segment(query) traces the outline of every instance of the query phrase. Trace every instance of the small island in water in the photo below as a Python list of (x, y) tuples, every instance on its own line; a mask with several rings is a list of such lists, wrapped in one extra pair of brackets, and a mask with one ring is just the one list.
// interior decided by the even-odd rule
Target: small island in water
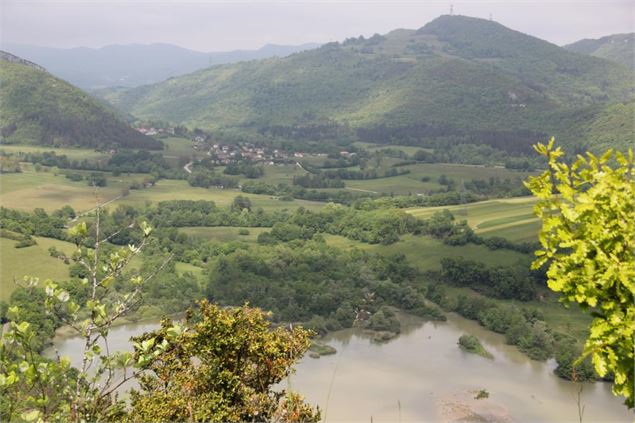
[(476, 354), (489, 359), (494, 359), (493, 355), (482, 346), (478, 338), (472, 335), (464, 335), (459, 338), (458, 343), (459, 347), (463, 350), (472, 353)]

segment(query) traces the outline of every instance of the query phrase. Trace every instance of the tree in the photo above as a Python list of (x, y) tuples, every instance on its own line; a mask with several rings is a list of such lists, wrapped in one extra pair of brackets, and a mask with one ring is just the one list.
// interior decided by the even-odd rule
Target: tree
[(135, 338), (135, 359), (142, 359), (146, 350), (155, 344), (165, 343), (168, 347), (160, 354), (152, 357), (144, 366), (145, 373), (140, 378), (140, 391), (132, 391), (132, 408), (130, 417), (132, 421), (260, 421), (319, 422), (320, 412), (305, 404), (297, 394), (273, 391), (272, 386), (280, 382), (290, 373), (292, 364), (301, 358), (310, 345), (310, 332), (299, 327), (291, 328), (278, 327), (272, 330), (266, 314), (259, 309), (245, 307), (227, 309), (202, 301), (198, 311), (188, 311), (188, 317), (182, 328), (165, 319), (160, 330)]
[(232, 203), (231, 209), (237, 211), (241, 211), (247, 209), (245, 210), (251, 211), (252, 204), (250, 199), (247, 197), (241, 195), (237, 195), (234, 199)]
[[(37, 324), (27, 307), (10, 306), (6, 316), (10, 319), (8, 330), (3, 330), (0, 342), (0, 420), (5, 421), (23, 420), (30, 421), (99, 421), (120, 420), (125, 414), (124, 403), (116, 398), (116, 389), (138, 373), (133, 369), (145, 363), (141, 359), (133, 363), (131, 353), (111, 353), (108, 347), (108, 334), (115, 321), (122, 317), (138, 304), (143, 286), (153, 275), (146, 277), (136, 275), (129, 277), (130, 291), (120, 292), (115, 289), (116, 282), (124, 277), (123, 272), (132, 259), (140, 253), (152, 229), (143, 222), (140, 226), (142, 237), (140, 244), (116, 249), (106, 249), (107, 241), (119, 232), (104, 236), (100, 219), (102, 211), (98, 205), (92, 234), (84, 221), (69, 231), (69, 236), (76, 241), (76, 251), (72, 257), (78, 267), (83, 268), (83, 279), (75, 282), (88, 291), (86, 297), (73, 296), (66, 287), (50, 280), (45, 281), (43, 291), (39, 286), (39, 279), (29, 278), (24, 289), (30, 291), (32, 300), (41, 295), (41, 301), (32, 303), (49, 315), (47, 321), (58, 321), (75, 330), (84, 341), (82, 362), (79, 368), (71, 368), (69, 360), (63, 357), (47, 360), (38, 354)], [(155, 354), (165, 345), (159, 345), (147, 354)], [(85, 246), (91, 238), (94, 242), (91, 248)]]
[[(78, 271), (78, 277), (69, 282), (45, 281), (43, 289), (36, 278), (27, 279), (27, 285), (13, 292), (11, 308), (0, 310), (2, 319), (8, 318), (8, 325), (3, 326), (0, 342), (0, 421), (67, 421), (71, 422), (148, 421), (166, 421), (165, 412), (171, 412), (178, 421), (240, 420), (317, 421), (320, 413), (304, 403), (297, 394), (273, 391), (271, 387), (290, 373), (292, 364), (302, 356), (309, 346), (309, 332), (299, 328), (289, 330), (282, 328), (271, 330), (267, 316), (259, 310), (246, 307), (230, 310), (202, 303), (200, 313), (190, 315), (184, 326), (164, 322), (161, 330), (141, 336), (134, 344), (134, 353), (110, 351), (107, 335), (116, 321), (140, 305), (142, 294), (152, 297), (155, 290), (188, 290), (182, 280), (173, 280), (161, 274), (171, 259), (158, 254), (150, 256), (157, 262), (138, 272), (126, 268), (143, 249), (156, 251), (158, 245), (149, 239), (151, 228), (144, 223), (122, 223), (121, 229), (104, 235), (107, 214), (98, 205), (93, 223), (82, 222), (69, 231), (68, 237), (76, 242), (77, 249), (72, 258)], [(75, 369), (66, 357), (45, 358), (41, 356), (42, 338), (48, 339), (61, 324), (75, 330), (83, 342), (81, 363)], [(130, 379), (139, 380), (142, 391), (135, 395), (132, 409), (118, 394), (117, 389)], [(122, 232), (137, 227), (141, 233), (138, 244), (118, 248), (109, 243)], [(166, 410), (163, 395), (167, 392), (174, 408)], [(160, 378), (167, 374), (174, 375), (167, 384)], [(178, 361), (187, 355), (187, 361)]]
[(634, 397), (635, 277), (635, 175), (633, 151), (629, 150), (626, 155), (609, 150), (599, 158), (588, 152), (585, 157), (578, 155), (574, 163), (568, 164), (562, 159), (565, 153), (559, 148), (554, 148), (553, 137), (547, 145), (539, 144), (535, 146), (537, 152), (548, 159), (548, 169), (538, 176), (530, 177), (526, 185), (539, 200), (534, 210), (544, 223), (538, 237), (543, 248), (535, 253), (537, 257), (532, 266), (535, 270), (546, 264), (549, 289), (562, 293), (561, 300), (564, 304), (577, 303), (594, 316), (582, 355), (577, 361), (578, 365), (590, 354), (596, 372), (601, 376), (613, 373), (613, 393), (625, 397), (626, 406), (633, 408)]

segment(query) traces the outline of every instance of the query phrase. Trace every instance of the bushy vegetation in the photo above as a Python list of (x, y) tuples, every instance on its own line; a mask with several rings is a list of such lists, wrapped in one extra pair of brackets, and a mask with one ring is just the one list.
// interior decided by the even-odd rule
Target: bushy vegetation
[(549, 160), (549, 168), (540, 175), (529, 179), (527, 185), (539, 199), (536, 208), (537, 215), (544, 221), (539, 237), (542, 248), (535, 253), (537, 257), (531, 267), (537, 269), (547, 265), (548, 288), (562, 293), (561, 301), (565, 303), (577, 303), (585, 310), (590, 310), (593, 317), (588, 338), (585, 343), (584, 354), (577, 362), (591, 355), (596, 372), (602, 377), (610, 373), (614, 374), (613, 393), (625, 397), (625, 404), (632, 409), (635, 400), (634, 385), (635, 299), (633, 285), (635, 277), (635, 190), (635, 160), (632, 148), (625, 154), (608, 150), (599, 158), (588, 152), (586, 157), (580, 155), (570, 164), (563, 160), (564, 153), (560, 147), (555, 147), (555, 141), (552, 137), (547, 145), (537, 144), (536, 151)]
[(460, 348), (468, 352), (476, 354), (489, 359), (493, 359), (493, 355), (484, 348), (480, 342), (478, 338), (472, 335), (461, 335), (458, 341), (458, 344)]
[(464, 287), (470, 287), (476, 291), (496, 298), (515, 299), (526, 301), (533, 299), (536, 294), (537, 282), (527, 269), (521, 266), (515, 266), (488, 268), (480, 262), (465, 259), (461, 257), (450, 257), (441, 259), (442, 270), (441, 275), (447, 282)]
[(348, 252), (328, 246), (317, 240), (302, 241), (296, 240), (291, 243), (262, 248), (239, 249), (217, 258), (211, 264), (206, 292), (209, 299), (220, 304), (235, 305), (247, 301), (252, 305), (272, 311), (274, 321), (303, 322), (308, 327), (321, 333), (353, 326), (362, 311), (370, 313), (369, 328), (380, 330), (399, 329), (394, 316), (381, 307), (389, 305), (426, 317), (442, 318), (436, 309), (425, 305), (423, 297), (413, 286), (418, 272), (408, 265), (403, 256), (385, 257), (373, 256), (359, 252)]

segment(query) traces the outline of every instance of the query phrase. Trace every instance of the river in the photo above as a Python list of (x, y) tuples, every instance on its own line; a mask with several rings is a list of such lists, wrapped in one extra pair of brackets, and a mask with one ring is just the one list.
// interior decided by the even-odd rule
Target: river
[[(296, 372), (284, 383), (305, 396), (308, 402), (319, 405), (325, 421), (394, 421), (571, 422), (578, 421), (577, 393), (579, 385), (560, 379), (553, 374), (554, 360), (544, 363), (531, 360), (514, 347), (506, 345), (502, 336), (486, 330), (474, 322), (450, 313), (447, 322), (431, 322), (412, 317), (403, 318), (401, 335), (388, 343), (376, 344), (361, 332), (353, 329), (334, 332), (324, 339), (338, 350), (337, 354), (314, 359), (306, 356), (296, 366)], [(610, 385), (605, 383), (585, 383), (580, 396), (584, 422), (632, 422), (634, 417), (610, 391)], [(156, 322), (116, 327), (111, 332), (110, 350), (126, 348), (129, 337), (155, 328)], [(492, 360), (462, 351), (457, 345), (458, 337), (465, 333), (476, 335), (485, 348), (495, 356)], [(69, 356), (76, 366), (81, 360), (81, 341), (76, 338), (56, 339), (55, 344), (61, 355)], [(488, 390), (490, 398), (475, 400), (475, 394), (480, 389)]]

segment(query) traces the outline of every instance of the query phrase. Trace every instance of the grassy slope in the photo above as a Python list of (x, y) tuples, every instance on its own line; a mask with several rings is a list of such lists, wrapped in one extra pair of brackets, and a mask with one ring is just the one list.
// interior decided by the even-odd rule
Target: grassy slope
[(610, 60), (630, 68), (635, 69), (635, 33), (629, 33), (627, 34), (617, 34), (604, 37), (597, 39), (586, 39), (564, 46), (564, 48), (577, 53), (586, 54)]
[[(354, 180), (346, 181), (346, 187), (383, 193), (406, 194), (421, 194), (433, 189), (437, 189), (441, 187), (437, 182), (440, 175), (444, 174), (458, 183), (475, 179), (487, 180), (491, 177), (497, 177), (503, 179), (525, 179), (530, 173), (512, 171), (504, 168), (466, 165), (437, 163), (433, 164), (420, 163), (401, 167), (400, 170), (410, 170), (409, 174), (386, 178), (370, 180)], [(430, 177), (430, 181), (424, 183), (420, 180), (425, 176)]]
[[(30, 211), (39, 207), (49, 211), (58, 209), (67, 204), (79, 211), (91, 210), (95, 205), (96, 201), (94, 188), (88, 185), (86, 181), (73, 182), (60, 174), (56, 176), (50, 172), (35, 172), (32, 166), (24, 165), (22, 173), (0, 174), (0, 206)], [(146, 175), (137, 175), (113, 177), (106, 173), (108, 185), (98, 191), (99, 202), (106, 202), (120, 195), (122, 190), (135, 180), (141, 181)], [(86, 174), (91, 172), (77, 172)]]
[(80, 90), (40, 69), (24, 64), (0, 60), (0, 78), (2, 85), (0, 92), (0, 127), (2, 131), (1, 139), (7, 143), (21, 142), (35, 144), (95, 147), (105, 148), (115, 146), (162, 149), (161, 143), (134, 130), (117, 117), (99, 102)]
[(501, 236), (514, 241), (536, 241), (540, 224), (539, 220), (533, 215), (533, 206), (536, 200), (532, 197), (519, 197), (519, 198), (491, 200), (463, 205), (407, 209), (406, 211), (419, 218), (425, 218), (431, 216), (434, 212), (445, 209), (450, 210), (458, 220), (467, 220), (468, 224), (479, 234), (485, 236)]
[(182, 180), (161, 180), (153, 187), (145, 190), (131, 191), (129, 196), (118, 200), (115, 204), (126, 204), (134, 206), (142, 206), (148, 202), (153, 203), (170, 200), (206, 200), (213, 201), (220, 206), (227, 206), (231, 204), (236, 196), (241, 195), (251, 199), (253, 207), (261, 207), (268, 210), (279, 209), (294, 209), (301, 206), (310, 209), (316, 209), (322, 207), (325, 203), (314, 202), (302, 200), (286, 201), (281, 201), (277, 199), (266, 195), (246, 194), (236, 190), (225, 190), (212, 188), (208, 189), (189, 186), (187, 182)]
[(632, 76), (627, 69), (607, 61), (573, 53), (549, 43), (508, 29), (496, 23), (473, 18), (442, 16), (418, 31), (396, 31), (381, 39), (332, 44), (281, 59), (272, 59), (214, 67), (153, 85), (116, 93), (107, 99), (122, 109), (139, 117), (160, 119), (212, 129), (225, 128), (255, 129), (261, 126), (307, 124), (329, 120), (357, 127), (371, 127), (381, 123), (390, 126), (426, 124), (466, 129), (506, 129), (523, 128), (555, 134), (573, 143), (568, 131), (555, 116), (568, 110), (630, 99), (633, 94)]
[(14, 245), (18, 242), (4, 238), (0, 238), (0, 300), (4, 300), (8, 299), (11, 293), (15, 289), (14, 278), (20, 282), (24, 276), (33, 276), (43, 279), (63, 280), (68, 278), (68, 265), (66, 265), (59, 259), (52, 257), (48, 254), (48, 248), (53, 246), (57, 249), (62, 251), (69, 256), (74, 252), (75, 246), (70, 243), (48, 238), (35, 237), (37, 244), (31, 247), (15, 249)]

